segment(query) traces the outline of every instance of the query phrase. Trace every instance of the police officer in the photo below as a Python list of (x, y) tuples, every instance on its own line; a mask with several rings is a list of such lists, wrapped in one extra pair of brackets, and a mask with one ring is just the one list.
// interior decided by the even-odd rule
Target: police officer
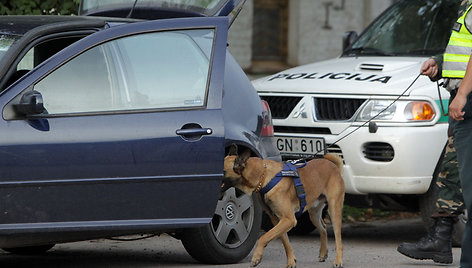
[[(443, 57), (428, 59), (421, 68), (421, 73), (430, 77), (433, 81), (445, 77), (446, 89), (451, 93), (450, 104), (449, 137), (445, 156), (442, 163), (441, 171), (438, 177), (439, 195), (436, 204), (438, 209), (432, 216), (435, 222), (428, 234), (416, 243), (401, 243), (397, 250), (404, 255), (417, 259), (431, 259), (436, 262), (443, 263), (452, 263), (452, 252), (451, 237), (453, 224), (464, 209), (463, 197), (460, 183), (462, 179), (462, 185), (465, 189), (463, 169), (459, 169), (460, 176), (458, 172), (458, 162), (455, 157), (458, 157), (460, 166), (465, 166), (464, 161), (472, 160), (472, 150), (469, 158), (464, 159), (463, 136), (459, 137), (460, 142), (459, 157), (456, 153), (454, 148), (458, 148), (456, 141), (456, 147), (450, 134), (456, 134), (457, 117), (453, 100), (461, 87), (468, 84), (464, 78), (472, 49), (472, 33), (467, 29), (472, 29), (472, 11), (471, 13), (472, 1), (464, 0), (459, 11), (459, 18), (455, 24)], [(470, 245), (472, 241), (464, 235), (462, 245), (461, 266), (466, 267), (472, 267), (472, 263), (465, 256), (470, 253)], [(471, 235), (469, 222), (466, 230)], [(466, 202), (466, 206), (469, 210), (471, 204)], [(470, 73), (472, 83), (472, 69)], [(463, 88), (461, 94), (465, 93)], [(472, 186), (472, 177), (470, 181)]]
[(436, 210), (431, 216), (434, 222), (427, 235), (415, 243), (402, 243), (398, 246), (397, 250), (404, 255), (416, 259), (430, 259), (435, 262), (448, 264), (453, 262), (451, 237), (454, 223), (457, 222), (458, 216), (464, 211), (464, 206), (458, 171), (458, 165), (456, 157), (456, 152), (453, 145), (453, 139), (450, 135), (446, 147), (446, 151), (441, 165), (441, 169), (436, 182), (439, 189), (436, 204)]
[[(466, 66), (466, 70), (461, 83), (458, 89), (455, 97), (449, 107), (449, 114), (454, 120), (453, 131), (455, 146), (457, 153), (457, 157), (459, 165), (459, 174), (461, 181), (465, 205), (469, 216), (465, 228), (462, 240), (461, 262), (460, 260), (461, 267), (467, 268), (472, 267), (472, 223), (470, 219), (472, 210), (472, 132), (472, 101), (471, 97), (472, 87), (472, 62), (470, 56), (472, 52), (472, 33), (467, 25), (472, 26), (472, 23), (466, 18), (460, 29), (456, 34), (458, 39), (466, 38), (469, 42), (462, 42), (461, 46), (464, 50), (463, 54), (458, 56), (467, 56), (460, 63)], [(465, 13), (472, 13), (470, 6)], [(452, 51), (457, 54), (459, 51)], [(451, 39), (455, 33), (453, 32)], [(462, 22), (459, 19), (458, 23)]]

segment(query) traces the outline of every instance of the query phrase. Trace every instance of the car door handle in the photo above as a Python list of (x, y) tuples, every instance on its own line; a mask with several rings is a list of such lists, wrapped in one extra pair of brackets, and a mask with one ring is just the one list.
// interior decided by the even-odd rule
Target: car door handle
[(209, 135), (213, 133), (212, 129), (210, 128), (198, 128), (194, 129), (180, 129), (176, 130), (176, 134), (182, 136), (191, 136), (195, 135), (196, 136)]
[(181, 129), (176, 130), (176, 134), (181, 136), (185, 139), (190, 140), (195, 140), (200, 138), (201, 136), (206, 135), (211, 135), (214, 131), (210, 128), (202, 128), (200, 125), (193, 123), (189, 124), (184, 125)]

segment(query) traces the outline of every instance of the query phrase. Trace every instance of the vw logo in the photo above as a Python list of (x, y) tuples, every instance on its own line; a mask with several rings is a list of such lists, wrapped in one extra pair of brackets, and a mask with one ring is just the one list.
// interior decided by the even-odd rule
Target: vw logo
[(225, 210), (225, 215), (228, 220), (233, 220), (235, 216), (235, 212), (234, 209), (233, 204), (228, 204)]

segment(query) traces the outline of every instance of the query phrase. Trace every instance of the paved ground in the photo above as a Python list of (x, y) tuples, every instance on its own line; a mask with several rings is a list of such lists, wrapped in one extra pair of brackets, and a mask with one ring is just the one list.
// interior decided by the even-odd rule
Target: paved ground
[[(250, 256), (244, 259), (241, 263), (230, 265), (207, 265), (198, 263), (187, 254), (180, 242), (167, 235), (132, 242), (121, 242), (106, 240), (98, 240), (58, 245), (45, 255), (35, 256), (16, 256), (5, 253), (0, 253), (0, 267), (112, 267), (223, 267), (234, 268), (249, 267)], [(403, 241), (415, 241), (423, 235), (424, 231), (420, 219), (409, 219), (405, 220), (395, 220), (387, 222), (378, 221), (369, 223), (348, 224), (343, 226), (344, 256), (344, 268), (391, 267), (413, 268), (434, 267), (459, 267), (460, 248), (453, 248), (454, 260), (453, 265), (436, 266), (432, 261), (416, 261), (400, 255), (396, 250), (397, 245)], [(309, 235), (290, 237), (297, 257), (297, 267), (331, 267), (335, 255), (333, 238), (330, 234), (329, 240), (330, 254), (326, 263), (315, 262), (319, 245), (317, 231)], [(282, 245), (279, 241), (275, 241), (266, 248), (263, 261), (258, 267), (264, 268), (285, 267), (285, 257)]]

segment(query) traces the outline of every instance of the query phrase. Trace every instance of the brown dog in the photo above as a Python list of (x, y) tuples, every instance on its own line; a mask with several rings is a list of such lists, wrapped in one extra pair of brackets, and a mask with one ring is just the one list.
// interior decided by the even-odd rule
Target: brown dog
[[(327, 201), (329, 214), (333, 224), (336, 244), (336, 257), (333, 267), (343, 267), (342, 259), (343, 249), (341, 237), (342, 211), (345, 191), (344, 183), (341, 174), (343, 164), (340, 156), (329, 154), (323, 158), (319, 158), (308, 161), (305, 167), (297, 169), (306, 194), (306, 205), (303, 211), (308, 211), (311, 220), (314, 225), (319, 230), (321, 243), (319, 255), (319, 262), (325, 261), (328, 255), (326, 226), (322, 218), (322, 211)], [(259, 238), (251, 262), (251, 266), (256, 266), (261, 262), (263, 251), (269, 242), (276, 238), (280, 238), (285, 248), (287, 259), (287, 267), (296, 267), (296, 261), (293, 250), (288, 240), (287, 232), (297, 224), (295, 213), (301, 208), (292, 177), (285, 177), (264, 195), (263, 206), (275, 226)], [(283, 169), (283, 163), (256, 157), (250, 157), (250, 151), (248, 150), (237, 156), (237, 147), (233, 146), (224, 161), (224, 188), (234, 186), (249, 195), (260, 190), (279, 172)]]

